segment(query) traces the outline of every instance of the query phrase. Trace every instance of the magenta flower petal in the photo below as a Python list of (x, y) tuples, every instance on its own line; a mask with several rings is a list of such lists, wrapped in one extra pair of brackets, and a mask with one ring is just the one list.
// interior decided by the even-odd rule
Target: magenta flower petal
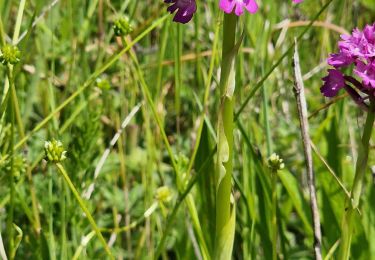
[[(255, 0), (220, 0), (219, 5), (220, 9), (229, 14), (233, 12), (238, 16), (242, 15), (244, 11), (245, 8), (248, 12), (253, 13), (257, 12), (258, 8), (258, 6)], [(303, 2), (303, 0), (293, 0), (294, 3), (299, 3)]]
[(233, 1), (225, 0), (220, 0), (219, 4), (219, 8), (225, 12), (226, 13), (231, 13), (236, 4), (236, 1), (232, 0)]
[(351, 35), (341, 35), (341, 41), (339, 41), (338, 46), (341, 54), (356, 59), (365, 59), (375, 57), (375, 24), (371, 25), (367, 25), (362, 32), (358, 29), (354, 29)]
[(195, 0), (164, 0), (165, 3), (170, 3), (173, 5), (170, 5), (167, 9), (168, 12), (173, 13), (177, 10), (177, 11), (174, 17), (173, 21), (181, 23), (185, 23), (189, 22), (192, 18), (197, 9)]
[(374, 59), (371, 63), (367, 64), (363, 63), (362, 61), (358, 61), (358, 62), (354, 71), (362, 80), (364, 85), (366, 88), (375, 90), (375, 61)]
[(246, 8), (248, 12), (252, 13), (256, 13), (258, 9), (258, 6), (256, 2), (254, 1), (248, 0), (248, 4), (245, 5), (245, 9)]
[(338, 53), (336, 54), (330, 54), (329, 58), (327, 59), (327, 63), (332, 66), (336, 68), (346, 67), (354, 62), (354, 59), (349, 56), (348, 56), (343, 53)]
[(257, 12), (258, 8), (258, 6), (255, 0), (220, 0), (219, 5), (220, 9), (229, 14), (233, 12), (238, 16), (242, 15), (244, 11), (245, 8), (248, 12), (253, 13)]
[(375, 23), (372, 25), (366, 25), (363, 31), (363, 34), (367, 41), (371, 44), (375, 44)]
[(323, 95), (327, 97), (332, 97), (336, 96), (339, 90), (345, 86), (345, 80), (343, 75), (340, 70), (335, 69), (331, 69), (327, 71), (329, 74), (325, 77), (323, 78), (324, 84), (321, 88), (320, 90)]

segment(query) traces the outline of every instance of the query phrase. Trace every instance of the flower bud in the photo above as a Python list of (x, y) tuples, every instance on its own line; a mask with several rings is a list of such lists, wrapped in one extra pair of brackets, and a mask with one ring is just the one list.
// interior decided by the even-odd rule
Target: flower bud
[[(15, 155), (13, 158), (13, 163), (9, 157), (4, 163), (4, 165), (5, 171), (9, 173), (12, 169), (13, 171), (14, 182), (18, 182), (21, 176), (22, 173), (23, 175), (26, 171), (26, 158), (25, 158), (21, 155)], [(0, 168), (1, 170), (1, 165)]]
[(104, 90), (108, 90), (112, 87), (111, 86), (108, 80), (106, 79), (99, 78), (96, 80), (96, 84), (99, 89)]
[(285, 166), (284, 162), (283, 164), (283, 159), (282, 159), (275, 153), (273, 153), (268, 159), (268, 167), (274, 172), (276, 172), (283, 169)]
[(66, 159), (66, 152), (61, 142), (62, 141), (53, 140), (51, 141), (46, 141), (45, 144), (44, 148), (45, 150), (45, 156), (46, 160), (47, 160), (54, 163), (58, 163)]
[(156, 194), (155, 197), (158, 201), (163, 202), (167, 202), (171, 200), (172, 196), (171, 190), (170, 190), (168, 186), (161, 186), (156, 190)]
[(17, 47), (12, 45), (6, 44), (1, 49), (0, 58), (0, 62), (4, 65), (10, 64), (14, 65), (18, 63), (20, 60), (21, 53)]
[(125, 36), (129, 34), (133, 31), (133, 29), (130, 23), (128, 18), (124, 17), (115, 20), (113, 27), (114, 32), (116, 36)]

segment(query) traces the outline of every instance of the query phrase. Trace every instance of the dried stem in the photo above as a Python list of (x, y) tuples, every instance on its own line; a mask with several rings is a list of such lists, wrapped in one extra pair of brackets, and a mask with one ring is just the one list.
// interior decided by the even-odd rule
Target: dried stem
[(313, 167), (312, 153), (311, 146), (311, 142), (309, 134), (309, 129), (307, 109), (306, 98), (305, 99), (304, 86), (299, 61), (298, 49), (297, 44), (297, 40), (295, 40), (295, 50), (293, 59), (294, 71), (295, 82), (294, 83), (294, 91), (297, 102), (298, 111), (302, 137), (306, 162), (308, 187), (310, 194), (310, 205), (312, 213), (313, 222), (314, 238), (314, 245), (315, 259), (320, 260), (322, 259), (321, 250), (321, 234), (320, 219), (318, 207), (317, 202), (315, 184), (315, 179)]

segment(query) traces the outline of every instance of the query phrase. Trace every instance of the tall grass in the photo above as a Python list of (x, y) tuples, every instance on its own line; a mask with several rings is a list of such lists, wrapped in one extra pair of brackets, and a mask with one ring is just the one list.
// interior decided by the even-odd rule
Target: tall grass
[[(300, 125), (293, 92), (292, 56), (294, 38), (298, 37), (300, 62), (307, 102), (317, 195), (322, 231), (322, 256), (327, 259), (337, 258), (342, 241), (342, 218), (351, 213), (351, 259), (372, 259), (375, 252), (375, 212), (372, 205), (375, 198), (371, 168), (375, 164), (373, 136), (369, 135), (368, 166), (363, 169), (363, 190), (355, 196), (359, 207), (345, 213), (355, 173), (355, 163), (361, 156), (361, 134), (366, 118), (348, 97), (342, 96), (329, 103), (320, 94), (321, 79), (326, 73), (325, 58), (335, 49), (340, 33), (375, 21), (373, 0), (306, 1), (297, 6), (285, 1), (260, 0), (260, 12), (254, 15), (246, 14), (238, 19), (236, 32), (223, 38), (223, 24), (225, 20), (216, 0), (198, 1), (198, 10), (191, 23), (184, 25), (172, 23), (163, 1), (41, 1), (0, 1), (0, 44), (15, 44), (21, 52), (20, 63), (0, 68), (0, 202), (0, 257), (11, 259), (105, 259), (111, 256), (121, 259), (214, 259), (222, 247), (214, 244), (221, 240), (219, 230), (228, 223), (230, 214), (235, 214), (232, 259), (310, 259), (314, 257), (314, 235)], [(217, 123), (223, 107), (221, 85), (227, 62), (220, 54), (227, 48), (220, 43), (227, 41), (229, 50), (242, 39), (234, 65), (236, 88), (226, 117), (231, 123), (231, 158), (224, 193), (217, 186), (218, 155), (222, 154)], [(67, 158), (56, 166), (46, 160), (44, 154), (44, 142), (59, 139), (65, 147)], [(134, 30), (125, 37), (116, 37), (113, 32), (114, 21), (123, 16), (127, 16)], [(285, 168), (274, 175), (270, 174), (266, 160), (274, 151), (284, 159)], [(315, 18), (319, 23), (309, 24)]]

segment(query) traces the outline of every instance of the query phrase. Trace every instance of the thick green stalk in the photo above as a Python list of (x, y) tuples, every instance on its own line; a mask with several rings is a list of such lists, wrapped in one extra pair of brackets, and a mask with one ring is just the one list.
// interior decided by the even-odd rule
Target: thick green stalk
[(369, 144), (371, 136), (375, 118), (375, 99), (372, 99), (370, 109), (367, 115), (362, 137), (359, 146), (358, 157), (356, 165), (356, 171), (351, 192), (350, 199), (347, 203), (345, 212), (343, 217), (341, 238), (340, 257), (339, 259), (344, 260), (349, 259), (350, 255), (351, 240), (353, 231), (353, 219), (355, 211), (358, 208), (361, 194), (362, 192), (363, 181), (367, 166), (369, 151)]
[(218, 127), (218, 147), (216, 176), (216, 230), (214, 259), (231, 259), (234, 239), (235, 225), (235, 205), (233, 199), (231, 202), (231, 196), (232, 183), (231, 183), (233, 168), (233, 146), (234, 110), (233, 94), (235, 86), (235, 74), (234, 63), (236, 51), (235, 40), (237, 22), (238, 18), (233, 14), (225, 14), (224, 19), (223, 44), (222, 53), (221, 75), (220, 82), (220, 91), (221, 101), (219, 110)]

